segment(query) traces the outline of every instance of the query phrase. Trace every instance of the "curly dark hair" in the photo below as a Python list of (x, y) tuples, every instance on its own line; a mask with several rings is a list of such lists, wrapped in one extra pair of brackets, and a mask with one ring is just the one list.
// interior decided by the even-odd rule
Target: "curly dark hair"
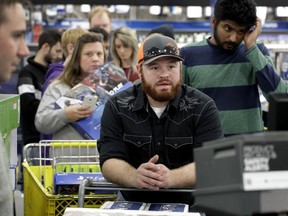
[(237, 24), (242, 25), (253, 26), (255, 23), (257, 18), (256, 11), (256, 4), (254, 0), (218, 0), (215, 5), (214, 8), (214, 16), (216, 20), (217, 24), (218, 23), (222, 20), (232, 20), (236, 22)]

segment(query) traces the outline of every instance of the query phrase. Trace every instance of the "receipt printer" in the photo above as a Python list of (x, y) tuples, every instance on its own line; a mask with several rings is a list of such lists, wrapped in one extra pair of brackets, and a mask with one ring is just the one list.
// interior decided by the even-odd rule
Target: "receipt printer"
[(281, 212), (288, 212), (288, 131), (274, 131), (268, 132), (243, 135), (237, 135), (217, 140), (204, 143), (203, 146), (194, 150), (194, 155), (196, 166), (196, 189), (195, 196), (197, 205), (207, 211), (219, 212), (219, 215), (247, 215)]

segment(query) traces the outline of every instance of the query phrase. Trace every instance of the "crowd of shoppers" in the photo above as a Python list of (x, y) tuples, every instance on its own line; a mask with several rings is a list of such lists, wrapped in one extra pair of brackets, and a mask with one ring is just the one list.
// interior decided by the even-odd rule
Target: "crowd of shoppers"
[[(200, 147), (204, 142), (238, 134), (263, 132), (264, 128), (259, 94), (263, 93), (266, 98), (272, 92), (288, 92), (287, 84), (276, 72), (272, 59), (266, 46), (257, 40), (262, 31), (261, 21), (256, 14), (256, 4), (254, 0), (216, 0), (211, 23), (214, 35), (202, 41), (186, 45), (180, 49), (175, 40), (174, 30), (171, 25), (162, 25), (152, 29), (139, 47), (136, 30), (126, 27), (112, 28), (112, 15), (106, 6), (95, 6), (88, 15), (89, 29), (73, 28), (61, 32), (57, 30), (46, 30), (40, 35), (36, 54), (27, 58), (27, 64), (20, 72), (17, 86), (20, 95), (21, 123), (23, 134), (23, 144), (39, 142), (42, 138), (39, 133), (50, 134), (49, 139), (62, 140), (80, 140), (84, 138), (69, 124), (92, 115), (92, 107), (82, 104), (73, 104), (61, 109), (55, 109), (56, 101), (63, 96), (90, 74), (107, 62), (123, 69), (128, 81), (134, 82), (133, 86), (111, 97), (106, 104), (101, 121), (101, 134), (97, 146), (100, 156), (101, 171), (107, 180), (124, 187), (133, 187), (139, 191), (120, 191), (125, 200), (148, 202), (182, 202), (192, 205), (194, 201), (192, 194), (161, 192), (160, 189), (193, 188), (196, 183), (196, 172), (193, 154), (194, 148)], [(9, 80), (19, 61), (30, 53), (23, 37), (26, 30), (25, 14), (22, 0), (0, 0), (0, 83)], [(0, 173), (4, 173), (0, 180), (0, 213), (9, 216), (13, 216), (13, 193), (8, 176), (8, 159), (4, 146), (0, 142)], [(140, 191), (145, 188), (152, 191)]]

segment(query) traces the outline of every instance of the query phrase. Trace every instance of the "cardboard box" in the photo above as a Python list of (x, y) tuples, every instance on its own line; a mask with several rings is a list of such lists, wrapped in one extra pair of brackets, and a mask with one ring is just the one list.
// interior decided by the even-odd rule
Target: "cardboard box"
[(189, 204), (175, 203), (146, 203), (142, 202), (124, 201), (107, 201), (99, 208), (104, 209), (113, 209), (132, 210), (141, 210), (148, 211), (175, 212), (188, 212), (189, 208)]
[(158, 211), (132, 210), (112, 209), (108, 209), (90, 208), (73, 208), (69, 207), (65, 209), (64, 216), (80, 216), (78, 215), (85, 216), (92, 216), (90, 215), (97, 216), (103, 216), (101, 215), (110, 216), (201, 216), (204, 214), (197, 212), (169, 212), (165, 211), (165, 212)]
[[(94, 108), (93, 113), (90, 117), (79, 120), (76, 122), (69, 123), (82, 135), (83, 138), (93, 140), (97, 140), (100, 138), (101, 120), (102, 115), (107, 101), (112, 95), (117, 93), (130, 87), (133, 85), (131, 82), (126, 82), (125, 84), (119, 83), (114, 89), (109, 91), (110, 92), (104, 91), (103, 96), (99, 95), (98, 96), (99, 100)], [(87, 88), (89, 88), (90, 87), (85, 86), (78, 90), (77, 91), (77, 95), (76, 93), (77, 98), (70, 98), (66, 96), (61, 97), (56, 103), (58, 108), (59, 107), (64, 108), (65, 106), (65, 101), (66, 101), (70, 100), (70, 104), (81, 103), (82, 103), (81, 98), (83, 99), (83, 97), (87, 92)], [(72, 91), (71, 91), (69, 96), (73, 95), (72, 94)]]
[(20, 97), (19, 95), (9, 94), (0, 94), (0, 132), (3, 136), (7, 134), (13, 129), (18, 128), (20, 123)]
[[(134, 85), (127, 80), (125, 73), (122, 68), (109, 63), (107, 63), (97, 69), (86, 77), (79, 83), (75, 86), (68, 92), (63, 96), (65, 96), (64, 100), (61, 98), (55, 103), (62, 108), (66, 105), (62, 103), (68, 100), (66, 99), (77, 100), (82, 102), (86, 96), (96, 97), (97, 98), (93, 113), (90, 117), (80, 120), (76, 122), (70, 123), (82, 136), (85, 139), (98, 140), (100, 136), (101, 120), (102, 114), (106, 103), (109, 98), (115, 94)], [(62, 100), (61, 104), (58, 102)]]
[[(62, 194), (66, 195), (73, 194), (78, 194), (79, 187), (82, 182), (85, 178), (89, 178), (93, 179), (93, 182), (99, 182), (100, 186), (109, 188), (112, 187), (112, 184), (106, 181), (103, 176), (102, 173), (58, 173), (54, 174), (54, 190), (55, 194)], [(115, 194), (119, 191), (115, 190), (97, 190), (97, 186), (96, 185), (94, 192), (94, 193), (99, 194)]]
[(0, 141), (4, 144), (9, 160), (11, 166), (16, 166), (18, 161), (17, 154), (17, 128), (19, 127), (20, 121), (20, 97), (19, 95), (11, 94), (0, 94), (0, 135), (1, 133), (3, 139)]

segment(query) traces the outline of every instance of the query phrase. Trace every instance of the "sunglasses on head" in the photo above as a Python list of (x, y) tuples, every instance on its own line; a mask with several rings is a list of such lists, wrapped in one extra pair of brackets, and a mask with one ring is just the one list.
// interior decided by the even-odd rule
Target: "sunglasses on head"
[(163, 54), (167, 54), (179, 56), (179, 52), (178, 49), (172, 46), (166, 46), (162, 49), (160, 49), (156, 47), (152, 47), (152, 48), (144, 52), (144, 58), (140, 60), (144, 60), (144, 61), (156, 56)]

